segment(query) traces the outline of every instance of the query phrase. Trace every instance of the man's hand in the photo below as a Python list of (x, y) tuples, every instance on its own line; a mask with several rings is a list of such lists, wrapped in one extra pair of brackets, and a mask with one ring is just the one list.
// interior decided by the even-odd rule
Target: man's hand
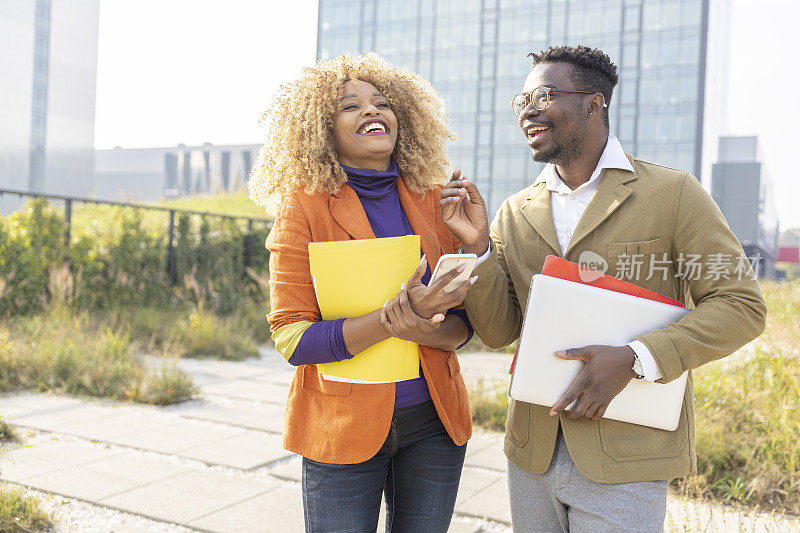
[(408, 291), (404, 289), (384, 306), (381, 312), (381, 323), (393, 337), (413, 342), (420, 345), (426, 345), (426, 337), (436, 331), (444, 320), (445, 315), (440, 313), (435, 315), (430, 319), (425, 319), (415, 314), (411, 308), (408, 297)]
[(557, 403), (551, 408), (550, 415), (554, 416), (565, 410), (574, 400), (578, 399), (576, 406), (569, 411), (568, 419), (584, 418), (596, 421), (603, 416), (609, 404), (636, 375), (632, 368), (635, 357), (633, 349), (628, 346), (619, 347), (603, 345), (592, 345), (581, 348), (577, 348), (556, 352), (557, 356), (563, 359), (578, 359), (584, 361), (586, 365), (567, 391)]
[(451, 292), (444, 293), (443, 289), (464, 270), (465, 266), (461, 265), (444, 275), (435, 283), (429, 287), (422, 284), (421, 280), (425, 273), (427, 266), (427, 261), (424, 255), (418, 267), (405, 286), (400, 289), (406, 289), (410, 307), (414, 314), (429, 320), (437, 314), (443, 314), (462, 303), (469, 288), (474, 284), (476, 276), (464, 282)]
[(476, 186), (467, 179), (461, 177), (461, 172), (458, 168), (453, 174), (451, 179), (442, 191), (440, 203), (440, 211), (442, 219), (451, 231), (462, 242), (462, 248), (465, 253), (476, 253), (479, 257), (485, 253), (489, 247), (488, 217), (485, 203)]

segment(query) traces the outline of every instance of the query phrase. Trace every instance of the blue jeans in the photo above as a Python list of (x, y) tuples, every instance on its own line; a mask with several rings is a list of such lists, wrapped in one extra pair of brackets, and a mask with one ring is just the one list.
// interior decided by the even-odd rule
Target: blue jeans
[(444, 533), (448, 530), (455, 503), (467, 445), (456, 446), (445, 430), (432, 402), (428, 402), (395, 410), (388, 436), (380, 450), (370, 459), (361, 463), (346, 465), (323, 463), (303, 458), (302, 484), (306, 531), (310, 533), (364, 533), (377, 531), (382, 491), (385, 495), (387, 505), (386, 532)]

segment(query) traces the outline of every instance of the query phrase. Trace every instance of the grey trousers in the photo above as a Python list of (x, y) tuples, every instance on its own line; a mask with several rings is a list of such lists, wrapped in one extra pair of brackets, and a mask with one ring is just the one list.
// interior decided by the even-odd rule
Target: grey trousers
[(667, 481), (654, 481), (613, 484), (603, 484), (589, 480), (579, 472), (572, 461), (560, 428), (554, 457), (547, 472), (541, 475), (533, 474), (519, 468), (512, 463), (508, 462), (508, 480), (513, 531), (521, 533), (546, 532), (663, 532), (666, 509)]

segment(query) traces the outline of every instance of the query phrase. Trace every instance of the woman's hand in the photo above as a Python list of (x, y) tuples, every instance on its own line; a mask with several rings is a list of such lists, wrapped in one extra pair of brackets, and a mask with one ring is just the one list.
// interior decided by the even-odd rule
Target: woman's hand
[(430, 344), (426, 341), (430, 334), (434, 333), (441, 325), (445, 317), (443, 313), (437, 313), (430, 319), (426, 319), (419, 316), (412, 310), (408, 296), (408, 289), (403, 289), (393, 299), (386, 303), (381, 311), (381, 323), (393, 337), (413, 342), (420, 345)]
[(465, 266), (461, 265), (443, 276), (435, 283), (429, 287), (422, 284), (421, 280), (425, 273), (427, 265), (427, 261), (424, 255), (419, 266), (409, 280), (401, 289), (408, 292), (407, 296), (412, 311), (421, 318), (431, 319), (436, 315), (445, 313), (449, 310), (461, 304), (466, 296), (468, 289), (475, 283), (477, 276), (467, 280), (454, 290), (444, 294), (443, 289), (464, 270)]

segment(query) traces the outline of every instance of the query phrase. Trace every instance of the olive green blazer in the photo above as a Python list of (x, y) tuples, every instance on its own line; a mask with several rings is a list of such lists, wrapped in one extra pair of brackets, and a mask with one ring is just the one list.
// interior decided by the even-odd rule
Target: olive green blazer
[[(577, 263), (582, 253), (592, 251), (608, 262), (608, 272), (695, 308), (678, 322), (638, 337), (652, 352), (666, 383), (679, 377), (683, 373), (733, 352), (763, 332), (767, 310), (763, 296), (742, 249), (713, 200), (693, 175), (640, 160), (627, 155), (635, 170), (606, 169), (597, 190), (580, 221), (565, 252), (560, 250), (552, 214), (550, 195), (544, 183), (534, 184), (505, 200), (491, 226), (492, 253), (474, 270), (478, 278), (464, 302), (473, 328), (487, 347), (500, 348), (519, 338), (532, 276), (540, 272), (547, 255), (555, 254)], [(549, 416), (549, 407), (510, 400), (504, 450), (511, 463), (532, 473), (543, 474), (550, 464), (560, 422), (571, 457), (581, 473), (596, 482), (613, 483), (666, 479), (685, 475), (696, 470), (692, 381), (691, 371), (679, 424), (673, 432), (604, 419), (597, 422)], [(699, 262), (694, 255), (703, 256), (700, 275), (687, 264)], [(643, 262), (638, 274), (627, 266)], [(650, 273), (651, 255), (656, 268)]]

